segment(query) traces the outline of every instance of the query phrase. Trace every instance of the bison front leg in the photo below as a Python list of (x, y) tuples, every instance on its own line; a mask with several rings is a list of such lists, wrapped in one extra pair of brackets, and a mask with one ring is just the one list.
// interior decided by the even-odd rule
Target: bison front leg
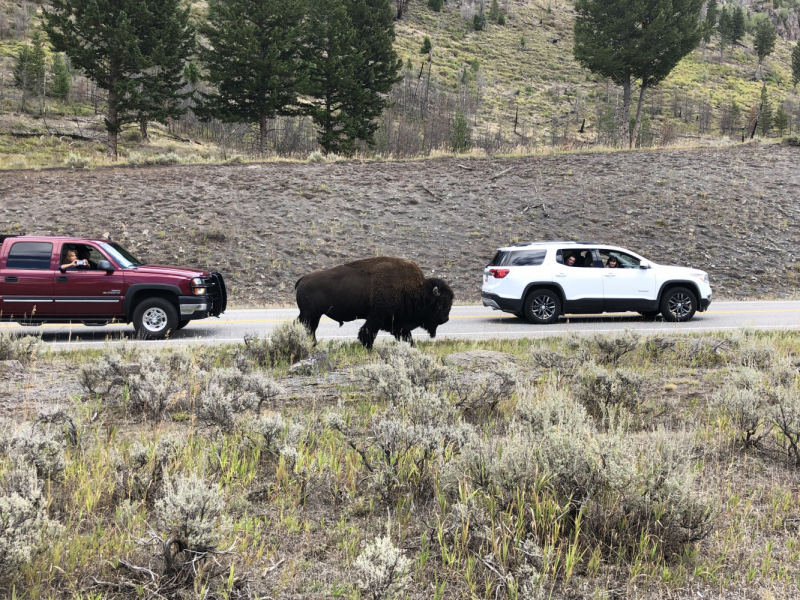
[(375, 339), (379, 330), (379, 324), (367, 320), (358, 332), (358, 338), (362, 345), (369, 350), (372, 349)]
[(409, 343), (412, 347), (416, 347), (413, 339), (412, 334), (410, 329), (402, 329), (400, 333), (399, 339), (400, 339)]

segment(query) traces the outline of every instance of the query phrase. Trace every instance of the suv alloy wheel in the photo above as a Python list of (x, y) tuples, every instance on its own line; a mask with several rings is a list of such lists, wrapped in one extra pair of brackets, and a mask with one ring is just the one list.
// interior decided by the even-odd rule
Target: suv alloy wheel
[(695, 294), (686, 288), (680, 287), (674, 287), (665, 292), (662, 298), (660, 306), (662, 315), (666, 321), (673, 322), (681, 322), (690, 320), (694, 315), (697, 309), (697, 300)]
[(524, 307), (524, 312), (525, 318), (534, 323), (541, 324), (549, 324), (557, 322), (561, 311), (561, 303), (557, 294), (547, 289), (537, 289), (530, 292), (525, 299)]

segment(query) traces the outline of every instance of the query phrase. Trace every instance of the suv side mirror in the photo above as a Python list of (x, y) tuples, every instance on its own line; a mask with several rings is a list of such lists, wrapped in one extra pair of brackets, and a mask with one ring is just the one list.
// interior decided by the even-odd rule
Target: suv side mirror
[(650, 263), (648, 261), (644, 260), (643, 259), (640, 263), (639, 268), (642, 269), (648, 269), (652, 268)]
[(103, 270), (109, 273), (113, 272), (114, 268), (108, 260), (102, 260), (97, 262), (97, 270)]

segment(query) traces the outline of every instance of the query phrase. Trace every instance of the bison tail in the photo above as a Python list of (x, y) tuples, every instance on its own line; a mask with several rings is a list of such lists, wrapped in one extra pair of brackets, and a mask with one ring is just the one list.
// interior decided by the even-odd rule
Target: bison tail
[(297, 289), (300, 283), (305, 276), (305, 275), (301, 277), (295, 282), (294, 289)]

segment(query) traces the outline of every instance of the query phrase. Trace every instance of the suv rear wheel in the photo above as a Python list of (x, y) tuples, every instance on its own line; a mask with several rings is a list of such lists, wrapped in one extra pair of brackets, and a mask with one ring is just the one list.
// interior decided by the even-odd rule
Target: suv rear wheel
[(175, 330), (178, 324), (178, 315), (175, 306), (164, 298), (149, 298), (141, 302), (136, 308), (133, 315), (133, 325), (139, 338), (146, 339), (164, 339), (170, 331)]
[(681, 322), (690, 320), (695, 315), (697, 308), (697, 300), (695, 294), (687, 288), (681, 287), (674, 287), (665, 292), (662, 297), (660, 306), (662, 315), (666, 321), (673, 322)]
[(538, 324), (551, 324), (557, 322), (561, 311), (561, 303), (557, 294), (550, 290), (546, 289), (537, 289), (530, 292), (526, 297), (523, 308), (525, 318), (531, 322)]

